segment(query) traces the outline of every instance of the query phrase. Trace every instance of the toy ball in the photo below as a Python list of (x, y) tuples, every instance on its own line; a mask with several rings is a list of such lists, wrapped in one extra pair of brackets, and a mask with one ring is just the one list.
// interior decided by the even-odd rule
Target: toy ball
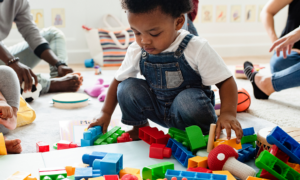
[(33, 80), (32, 89), (31, 87), (31, 92), (27, 91), (28, 92), (24, 92), (24, 87), (25, 85), (24, 80), (21, 86), (21, 94), (23, 98), (24, 98), (26, 102), (32, 102), (34, 100), (38, 99), (39, 95), (40, 97), (40, 93), (42, 89), (42, 88), (41, 84), (38, 83), (37, 87), (35, 84), (34, 78), (32, 78)]
[(242, 88), (238, 90), (238, 97), (237, 112), (243, 112), (247, 110), (250, 106), (251, 102), (251, 98), (248, 92), (243, 88)]

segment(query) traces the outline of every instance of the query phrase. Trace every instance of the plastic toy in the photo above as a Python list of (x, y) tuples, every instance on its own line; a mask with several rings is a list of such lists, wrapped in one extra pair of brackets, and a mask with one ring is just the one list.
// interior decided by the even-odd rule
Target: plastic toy
[(67, 176), (73, 176), (75, 174), (75, 170), (76, 168), (71, 166), (67, 166), (65, 167), (67, 174)]
[(171, 138), (170, 138), (168, 142), (167, 147), (171, 148), (172, 150), (172, 155), (185, 167), (187, 167), (188, 163), (188, 159), (193, 157), (195, 156), (191, 153), (193, 152), (188, 151), (184, 146), (175, 140)]
[(100, 65), (99, 67), (98, 65), (94, 67), (95, 71), (95, 75), (97, 75), (101, 74), (101, 70)]
[(149, 180), (163, 179), (165, 176), (165, 172), (166, 174), (167, 170), (171, 170), (170, 169), (174, 170), (174, 164), (169, 162), (165, 162), (157, 164), (148, 166), (143, 168), (142, 173), (143, 180), (144, 180), (151, 179)]
[(125, 174), (121, 179), (122, 180), (138, 180), (138, 177), (134, 175), (129, 174)]
[(132, 141), (132, 137), (131, 139), (129, 133), (124, 133), (119, 137), (117, 139), (117, 143), (121, 143), (128, 142)]
[(105, 134), (100, 137), (96, 140), (94, 141), (94, 145), (103, 145), (115, 143), (117, 142), (117, 138), (122, 135), (122, 134), (126, 132), (122, 130), (121, 131), (121, 127), (116, 126), (113, 128)]
[(94, 171), (92, 167), (89, 167), (85, 168), (76, 168), (75, 173), (75, 180), (82, 180), (82, 178), (86, 179), (96, 177), (100, 177), (101, 175), (100, 171), (95, 170)]
[(165, 178), (167, 178), (167, 180), (174, 180), (171, 178), (175, 177), (180, 180), (184, 178), (187, 178), (187, 180), (227, 180), (227, 176), (225, 175), (214, 174), (204, 173), (195, 172), (185, 171), (169, 170), (171, 169), (167, 170), (166, 175), (165, 173)]
[(188, 160), (188, 168), (196, 168), (198, 167), (207, 168), (207, 157), (204, 157), (197, 156), (193, 157), (189, 159)]
[(153, 143), (160, 144), (167, 144), (170, 137), (170, 135), (165, 135), (163, 131), (160, 131), (155, 127), (146, 126), (146, 127), (139, 128), (139, 138), (144, 141), (150, 145)]
[(277, 127), (279, 126), (275, 127), (267, 137), (267, 139), (268, 143), (273, 145), (274, 144), (276, 145), (292, 159), (299, 164), (300, 164), (300, 147), (299, 143), (288, 134), (279, 127)]
[(287, 180), (285, 179), (292, 180), (300, 179), (300, 174), (296, 171), (290, 167), (282, 161), (277, 158), (271, 154), (267, 151), (263, 151), (256, 160), (255, 163), (256, 166), (261, 169), (264, 169), (277, 178), (281, 180)]
[(94, 67), (94, 63), (93, 59), (86, 59), (84, 64), (85, 64), (86, 69), (87, 68), (91, 68)]
[(99, 152), (95, 151), (90, 154), (85, 154), (82, 156), (82, 160), (84, 164), (88, 164), (91, 168), (93, 165), (93, 163), (95, 159), (99, 159), (101, 160), (108, 154), (105, 152)]
[(255, 158), (256, 154), (256, 149), (251, 146), (253, 145), (249, 144), (243, 144), (242, 149), (238, 150), (238, 154), (239, 154), (238, 160), (241, 162), (245, 162), (250, 161), (250, 160)]
[(40, 180), (58, 180), (63, 179), (67, 177), (67, 173), (65, 169), (66, 168), (43, 168), (39, 169), (39, 172)]
[(207, 144), (207, 151), (208, 153), (213, 149), (215, 136), (216, 124), (212, 124), (210, 125), (209, 138)]
[(242, 145), (241, 143), (237, 144), (236, 143), (236, 138), (235, 138), (228, 140), (226, 139), (228, 138), (224, 138), (222, 139), (217, 139), (214, 143), (214, 148), (215, 148), (220, 145), (225, 144), (231, 146), (231, 147), (236, 149), (237, 150), (242, 149)]
[(254, 177), (249, 176), (246, 180), (267, 180), (269, 179), (265, 179)]
[(119, 173), (121, 179), (124, 175), (129, 174), (134, 175), (138, 177), (139, 179), (140, 180), (141, 179), (140, 174), (140, 169), (130, 168), (127, 167), (127, 168), (122, 169)]
[(79, 146), (75, 143), (70, 142), (68, 141), (62, 140), (58, 142), (57, 145), (57, 150), (61, 150), (66, 149), (75, 148)]
[(179, 129), (172, 127), (170, 127), (168, 133), (168, 135), (175, 140), (180, 143), (184, 146), (189, 148), (190, 144), (190, 143), (187, 136), (186, 132), (183, 131)]
[(30, 173), (17, 171), (18, 172), (16, 172), (6, 179), (7, 180), (37, 180), (37, 178), (33, 177), (32, 177)]
[(49, 148), (50, 150), (49, 145), (50, 144), (48, 144), (44, 142), (40, 141), (36, 143), (36, 151), (39, 152), (49, 152)]
[(81, 139), (81, 147), (92, 146), (94, 145), (94, 141), (99, 138), (102, 134), (102, 127), (100, 126), (95, 126), (88, 129), (88, 130), (83, 133), (83, 139)]
[(208, 173), (212, 173), (212, 170), (206, 169), (207, 168), (198, 167), (196, 168), (188, 168), (187, 171), (197, 172)]
[(99, 78), (96, 84), (93, 86), (85, 89), (84, 92), (85, 92), (89, 95), (93, 97), (98, 97), (98, 99), (100, 102), (104, 102), (107, 92), (109, 85), (107, 84), (103, 84), (104, 82), (104, 80), (100, 78)]
[(238, 97), (237, 112), (243, 112), (245, 111), (250, 107), (251, 103), (251, 97), (247, 91), (243, 88), (239, 89), (238, 90)]
[(228, 171), (214, 171), (211, 173), (216, 174), (226, 175), (227, 176), (227, 180), (236, 180), (236, 178)]
[(190, 149), (193, 153), (202, 148), (205, 148), (207, 145), (204, 139), (203, 134), (200, 127), (195, 125), (191, 126), (190, 126), (186, 128), (185, 128), (188, 139), (190, 143)]
[(255, 142), (257, 140), (257, 136), (255, 133), (254, 135), (244, 136), (242, 137), (241, 142), (242, 144)]
[(299, 173), (300, 173), (300, 165), (298, 164), (287, 162), (286, 164)]
[(7, 155), (6, 145), (5, 144), (5, 140), (3, 134), (4, 133), (0, 133), (0, 155)]
[(117, 175), (104, 175), (105, 180), (119, 180), (119, 176)]
[(254, 135), (255, 133), (255, 131), (253, 127), (251, 127), (243, 129), (243, 135), (245, 136)]
[(256, 171), (254, 169), (247, 165), (242, 163), (237, 160), (238, 156), (238, 153), (231, 147), (227, 145), (223, 144), (222, 144), (213, 149), (209, 154), (208, 159), (208, 166), (211, 170), (216, 171), (223, 170), (227, 170), (233, 175), (241, 179), (245, 179), (249, 176), (254, 176), (256, 175)]
[(93, 162), (93, 169), (96, 170), (101, 170), (101, 175), (112, 175), (119, 174), (120, 170), (124, 169), (123, 168), (123, 154), (113, 153), (108, 153), (101, 159), (95, 159)]
[(172, 149), (167, 147), (165, 146), (167, 145), (161, 144), (157, 144), (153, 143), (150, 145), (150, 149), (149, 156), (151, 158), (161, 159), (166, 158), (170, 158), (172, 154)]

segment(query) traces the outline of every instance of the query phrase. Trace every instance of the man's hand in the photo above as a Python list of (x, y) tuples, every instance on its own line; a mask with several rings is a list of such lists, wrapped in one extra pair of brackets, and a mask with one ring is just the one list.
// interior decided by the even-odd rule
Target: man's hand
[(32, 71), (29, 67), (17, 61), (18, 62), (15, 62), (8, 66), (10, 66), (16, 72), (20, 83), (20, 87), (21, 87), (23, 80), (25, 84), (24, 87), (24, 92), (29, 91), (31, 91), (33, 83), (32, 77), (33, 77), (35, 81), (35, 85), (39, 84), (38, 83), (38, 81), (37, 77)]
[(235, 132), (237, 139), (236, 144), (237, 142), (237, 144), (241, 142), (241, 138), (243, 137), (243, 132), (242, 128), (240, 124), (236, 118), (237, 117), (228, 114), (224, 114), (224, 113), (220, 115), (218, 121), (217, 120), (216, 134), (216, 138), (219, 139), (221, 132), (221, 130), (225, 128), (226, 129), (227, 137), (228, 140), (231, 139), (231, 130), (232, 128)]
[(73, 72), (72, 68), (71, 68), (67, 66), (62, 65), (58, 67), (58, 76), (61, 77), (65, 76), (66, 74), (73, 73)]

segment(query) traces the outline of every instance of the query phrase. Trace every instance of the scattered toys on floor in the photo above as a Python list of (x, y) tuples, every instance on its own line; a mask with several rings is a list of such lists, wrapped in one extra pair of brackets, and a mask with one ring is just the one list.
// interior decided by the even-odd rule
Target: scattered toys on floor
[(238, 89), (238, 97), (237, 112), (245, 112), (250, 107), (251, 103), (251, 97), (247, 91), (243, 88), (239, 88), (241, 89)]
[(49, 152), (50, 150), (49, 144), (48, 144), (44, 142), (40, 141), (36, 143), (36, 151), (39, 152)]

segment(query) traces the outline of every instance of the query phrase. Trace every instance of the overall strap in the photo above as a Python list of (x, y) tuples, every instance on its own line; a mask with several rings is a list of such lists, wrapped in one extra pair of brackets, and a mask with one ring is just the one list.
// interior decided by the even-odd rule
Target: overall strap
[(178, 48), (175, 52), (174, 56), (176, 57), (174, 58), (179, 58), (182, 54), (185, 49), (190, 41), (194, 36), (195, 35), (189, 34), (185, 36), (185, 37), (180, 44)]

